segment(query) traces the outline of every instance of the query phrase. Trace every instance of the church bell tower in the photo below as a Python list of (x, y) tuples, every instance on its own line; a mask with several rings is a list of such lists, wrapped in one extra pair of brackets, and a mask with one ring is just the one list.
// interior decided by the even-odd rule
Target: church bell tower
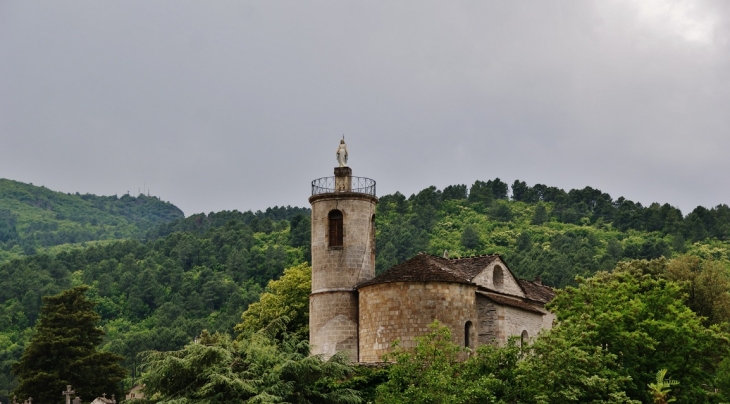
[(352, 169), (347, 166), (348, 152), (343, 137), (336, 153), (339, 166), (334, 168), (334, 176), (322, 178), (312, 181), (312, 194), (309, 199), (311, 209), (312, 292), (309, 299), (310, 307), (310, 342), (313, 354), (323, 354), (327, 358), (340, 351), (348, 351), (353, 362), (358, 362), (358, 296), (355, 288), (359, 283), (372, 279), (375, 275), (375, 211), (377, 200), (374, 180), (352, 176)]

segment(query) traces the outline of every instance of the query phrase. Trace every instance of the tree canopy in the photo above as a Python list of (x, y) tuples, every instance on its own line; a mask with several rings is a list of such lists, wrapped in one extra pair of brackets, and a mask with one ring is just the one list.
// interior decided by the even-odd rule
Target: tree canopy
[(246, 336), (265, 328), (270, 324), (285, 317), (287, 331), (303, 339), (307, 339), (309, 335), (309, 295), (311, 291), (311, 268), (309, 264), (304, 263), (284, 270), (282, 277), (277, 280), (273, 280), (268, 283), (266, 290), (261, 296), (259, 302), (252, 303), (242, 315), (242, 322), (236, 326), (236, 331)]
[(22, 399), (32, 397), (39, 402), (51, 403), (60, 401), (60, 393), (68, 385), (75, 386), (77, 395), (86, 398), (98, 397), (105, 393), (123, 397), (120, 382), (126, 377), (126, 371), (120, 364), (122, 357), (108, 352), (99, 351), (98, 347), (103, 340), (104, 332), (98, 325), (100, 317), (93, 309), (95, 305), (83, 295), (89, 288), (85, 286), (78, 286), (54, 296), (44, 297), (40, 318), (36, 331), (19, 362), (12, 367), (20, 382), (13, 393)]
[(581, 335), (580, 344), (586, 349), (601, 347), (605, 352), (616, 356), (616, 365), (608, 368), (630, 378), (626, 385), (626, 392), (631, 397), (648, 403), (650, 399), (645, 386), (653, 381), (658, 370), (667, 369), (669, 375), (681, 384), (674, 389), (677, 398), (683, 402), (708, 402), (716, 367), (728, 353), (728, 335), (716, 326), (706, 327), (699, 315), (685, 305), (681, 285), (666, 279), (666, 260), (622, 262), (612, 273), (600, 272), (587, 279), (579, 279), (579, 286), (566, 288), (559, 292), (549, 307), (556, 313), (559, 324), (550, 334), (562, 334), (565, 339), (577, 342), (575, 336)]
[(88, 194), (69, 194), (53, 191), (46, 188), (0, 178), (0, 262), (10, 259), (34, 254), (39, 251), (54, 251), (87, 242), (133, 238), (142, 238), (146, 233), (159, 225), (184, 218), (183, 212), (171, 203), (163, 201), (156, 197), (140, 194), (136, 197), (129, 194), (121, 196), (99, 196)]
[(232, 340), (226, 335), (204, 333), (198, 341), (178, 351), (145, 353), (145, 372), (142, 381), (148, 396), (155, 395), (157, 403), (212, 404), (226, 402), (257, 403), (330, 404), (357, 404), (363, 402), (356, 391), (327, 382), (331, 379), (342, 379), (352, 374), (352, 368), (347, 362), (346, 355), (336, 355), (325, 361), (319, 356), (310, 356), (308, 343), (285, 333), (284, 339), (276, 339), (272, 336), (282, 332), (275, 324), (238, 340)]

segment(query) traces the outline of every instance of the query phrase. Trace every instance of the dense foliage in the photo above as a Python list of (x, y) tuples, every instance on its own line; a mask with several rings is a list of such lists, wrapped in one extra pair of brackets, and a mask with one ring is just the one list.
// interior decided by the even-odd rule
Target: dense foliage
[(597, 349), (586, 350), (581, 347), (571, 346), (570, 341), (552, 338), (536, 341), (533, 345), (520, 347), (513, 338), (507, 346), (501, 348), (485, 345), (472, 352), (454, 343), (449, 329), (435, 321), (431, 326), (431, 332), (418, 338), (418, 346), (412, 351), (398, 349), (386, 358), (393, 362), (387, 370), (387, 380), (376, 388), (376, 403), (433, 403), (456, 404), (483, 403), (626, 403), (639, 404), (626, 396), (622, 389), (628, 379), (608, 369), (616, 358)]
[[(267, 212), (221, 212), (216, 214), (191, 216), (174, 224), (187, 230), (177, 231), (145, 243), (133, 240), (116, 242), (63, 252), (53, 256), (42, 254), (0, 264), (0, 401), (5, 402), (8, 392), (15, 385), (9, 371), (11, 364), (19, 359), (38, 318), (42, 296), (55, 294), (65, 289), (82, 284), (91, 285), (87, 295), (98, 303), (96, 307), (107, 335), (102, 349), (122, 355), (133, 381), (138, 375), (137, 353), (148, 350), (172, 350), (181, 348), (203, 330), (231, 332), (249, 304), (256, 301), (269, 280), (278, 278), (285, 268), (306, 261), (306, 248), (293, 246), (300, 242), (290, 231), (292, 225), (285, 219), (273, 220)], [(293, 208), (290, 221), (300, 224), (293, 229), (309, 238), (309, 219)], [(282, 209), (271, 209), (279, 215)]]
[(93, 309), (95, 304), (84, 296), (88, 287), (83, 286), (70, 289), (57, 295), (44, 297), (40, 320), (35, 332), (20, 361), (12, 367), (19, 380), (19, 384), (13, 394), (23, 399), (32, 397), (39, 402), (51, 403), (60, 401), (59, 392), (64, 390), (67, 385), (78, 386), (75, 394), (85, 397), (98, 397), (105, 393), (122, 397), (123, 392), (119, 383), (126, 377), (126, 371), (119, 363), (123, 358), (119, 355), (96, 350), (103, 340), (104, 332), (98, 325), (100, 317)]
[(326, 383), (327, 379), (342, 379), (354, 372), (345, 355), (336, 355), (325, 361), (319, 356), (309, 356), (309, 344), (297, 337), (286, 336), (281, 339), (274, 339), (271, 334), (280, 334), (268, 327), (246, 337), (232, 340), (226, 335), (204, 335), (195, 343), (185, 346), (182, 350), (171, 352), (145, 352), (145, 373), (142, 380), (147, 394), (155, 396), (158, 403), (212, 404), (228, 402), (314, 404), (357, 404), (362, 402), (357, 392), (336, 384)]
[(98, 196), (87, 194), (68, 194), (52, 191), (46, 188), (4, 179), (0, 179), (0, 262), (11, 258), (34, 254), (38, 251), (44, 251), (56, 246), (102, 240), (137, 238), (144, 236), (146, 232), (161, 224), (183, 218), (183, 212), (173, 205), (156, 197), (141, 195), (134, 197), (127, 194), (120, 197), (114, 196)]
[[(630, 378), (625, 387), (626, 392), (633, 398), (646, 402), (651, 401), (645, 386), (654, 381), (657, 370), (664, 369), (680, 384), (674, 390), (679, 402), (709, 402), (716, 367), (729, 352), (728, 334), (722, 331), (717, 325), (705, 326), (698, 314), (688, 307), (680, 284), (667, 280), (667, 260), (661, 259), (650, 262), (638, 261), (621, 263), (612, 273), (601, 272), (588, 279), (579, 279), (579, 285), (560, 291), (550, 307), (556, 314), (561, 325), (552, 334), (563, 334), (566, 339), (575, 341), (575, 335), (580, 334), (584, 336), (581, 342), (585, 347), (599, 347), (617, 357), (615, 371)], [(726, 317), (718, 320), (725, 322), (730, 319)]]
[(248, 335), (257, 332), (272, 323), (280, 319), (286, 319), (285, 331), (304, 340), (309, 337), (309, 295), (311, 291), (311, 266), (305, 263), (291, 268), (285, 269), (284, 273), (280, 279), (270, 281), (267, 286), (267, 291), (261, 295), (259, 302), (252, 303), (242, 315), (242, 322), (234, 329), (243, 335)]

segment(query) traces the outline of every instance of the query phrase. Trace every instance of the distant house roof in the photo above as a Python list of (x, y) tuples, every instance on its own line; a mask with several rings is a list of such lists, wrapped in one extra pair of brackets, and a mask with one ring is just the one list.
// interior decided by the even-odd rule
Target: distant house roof
[(127, 400), (138, 399), (143, 399), (146, 397), (145, 396), (142, 390), (144, 386), (145, 385), (137, 384), (131, 390), (127, 392), (126, 397)]
[[(423, 253), (420, 253), (414, 257), (400, 264), (394, 266), (383, 273), (368, 281), (359, 284), (357, 288), (379, 284), (397, 282), (448, 282), (468, 284), (473, 284), (472, 280), (491, 263), (496, 260), (500, 259), (500, 255), (487, 255), (465, 258), (447, 259)], [(527, 299), (543, 303), (550, 302), (555, 295), (552, 289), (535, 282), (518, 279), (519, 284), (525, 293)]]

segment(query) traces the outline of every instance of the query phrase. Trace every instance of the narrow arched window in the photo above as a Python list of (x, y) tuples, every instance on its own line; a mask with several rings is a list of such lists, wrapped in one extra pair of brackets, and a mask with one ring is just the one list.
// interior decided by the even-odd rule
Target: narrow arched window
[(465, 324), (464, 331), (464, 346), (468, 348), (469, 346), (470, 348), (470, 336), (472, 329), (473, 326), (471, 321), (467, 321)]
[(343, 246), (343, 215), (341, 211), (337, 210), (334, 210), (328, 213), (329, 225), (329, 247), (339, 247)]
[(503, 269), (498, 265), (494, 267), (493, 272), (493, 285), (495, 289), (500, 289), (503, 287), (504, 277)]
[(374, 254), (376, 241), (375, 238), (375, 215), (373, 214), (371, 218), (370, 229), (370, 238), (371, 248)]
[(527, 342), (528, 344), (529, 337), (528, 332), (525, 330), (523, 330), (521, 334), (521, 346), (526, 346)]

